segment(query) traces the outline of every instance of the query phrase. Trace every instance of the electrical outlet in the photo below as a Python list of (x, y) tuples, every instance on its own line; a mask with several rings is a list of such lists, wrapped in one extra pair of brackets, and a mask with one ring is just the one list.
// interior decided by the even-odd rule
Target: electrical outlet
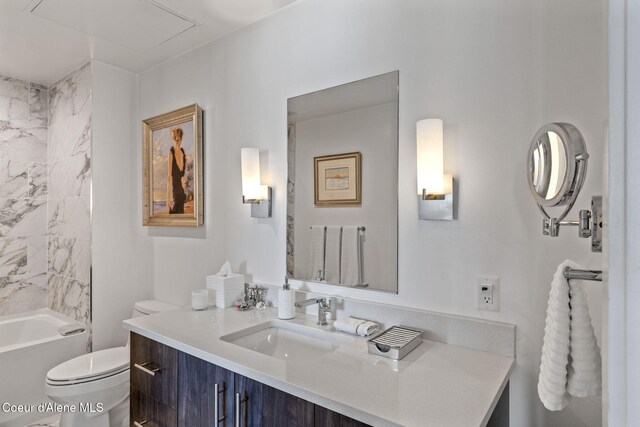
[(476, 305), (479, 310), (495, 311), (499, 311), (499, 304), (500, 300), (499, 295), (499, 278), (495, 277), (489, 277), (477, 276), (477, 285)]

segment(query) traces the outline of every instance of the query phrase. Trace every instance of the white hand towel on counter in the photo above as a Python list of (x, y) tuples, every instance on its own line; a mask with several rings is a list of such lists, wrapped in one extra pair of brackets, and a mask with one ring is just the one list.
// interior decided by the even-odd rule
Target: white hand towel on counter
[(582, 281), (573, 279), (569, 282), (564, 276), (565, 267), (581, 268), (573, 262), (568, 260), (559, 265), (552, 282), (549, 296), (538, 387), (538, 394), (544, 406), (553, 411), (562, 410), (569, 402), (571, 396), (579, 397), (594, 396), (601, 394), (601, 356), (592, 325)]
[(358, 284), (359, 276), (359, 259), (360, 255), (359, 248), (359, 231), (357, 226), (349, 226), (347, 227), (343, 227), (342, 234), (341, 274), (340, 283), (353, 286)]
[(342, 227), (338, 226), (328, 226), (326, 232), (325, 268), (325, 280), (330, 283), (340, 283), (340, 268), (341, 270), (340, 259), (341, 241)]
[(310, 255), (310, 259), (309, 264), (310, 270), (308, 273), (308, 280), (315, 280), (318, 275), (318, 270), (324, 270), (325, 254), (325, 226), (317, 225), (311, 226)]
[(371, 335), (379, 330), (379, 325), (374, 322), (352, 317), (349, 317), (334, 321), (334, 327), (339, 331), (361, 336), (365, 337)]

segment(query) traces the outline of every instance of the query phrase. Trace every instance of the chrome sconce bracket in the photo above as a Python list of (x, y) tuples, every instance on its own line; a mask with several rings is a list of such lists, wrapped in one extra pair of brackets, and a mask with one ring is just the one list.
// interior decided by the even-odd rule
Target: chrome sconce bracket
[(583, 238), (592, 238), (592, 252), (602, 252), (602, 196), (593, 196), (591, 204), (591, 210), (581, 210), (579, 213), (579, 221), (562, 221), (563, 215), (559, 218), (551, 218), (546, 212), (543, 207), (539, 205), (539, 207), (545, 216), (543, 220), (543, 235), (554, 237), (559, 236), (560, 226), (578, 226), (578, 237)]
[(454, 220), (454, 198), (453, 177), (445, 175), (445, 179), (449, 179), (449, 182), (445, 182), (445, 188), (451, 189), (449, 193), (441, 194), (427, 194), (424, 188), (422, 194), (418, 195), (419, 215), (420, 220)]
[(268, 193), (268, 197), (265, 199), (246, 199), (243, 195), (243, 203), (251, 205), (251, 217), (256, 218), (270, 218), (272, 215), (272, 187), (267, 187)]

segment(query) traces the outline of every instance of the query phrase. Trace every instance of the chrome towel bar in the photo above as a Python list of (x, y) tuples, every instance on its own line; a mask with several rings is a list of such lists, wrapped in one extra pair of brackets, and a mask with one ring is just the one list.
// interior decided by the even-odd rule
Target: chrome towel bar
[(568, 279), (590, 280), (593, 281), (602, 281), (602, 271), (598, 270), (587, 270), (573, 269), (570, 267), (566, 267), (564, 270), (564, 276)]
[[(358, 229), (360, 231), (365, 231), (366, 229), (366, 227), (364, 226), (359, 226)], [(311, 226), (308, 228), (312, 229), (313, 227)]]

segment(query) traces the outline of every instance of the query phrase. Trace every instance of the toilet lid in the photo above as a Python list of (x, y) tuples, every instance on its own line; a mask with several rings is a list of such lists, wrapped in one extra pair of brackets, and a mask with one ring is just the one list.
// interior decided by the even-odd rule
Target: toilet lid
[(147, 300), (145, 301), (141, 301), (134, 303), (134, 309), (139, 312), (145, 314), (152, 314), (160, 312), (178, 309), (179, 307), (175, 305), (161, 301), (157, 300)]
[(119, 373), (129, 368), (129, 353), (127, 347), (117, 347), (87, 354), (74, 358), (55, 367), (47, 373), (47, 380), (50, 384), (63, 383), (77, 383), (99, 379)]

